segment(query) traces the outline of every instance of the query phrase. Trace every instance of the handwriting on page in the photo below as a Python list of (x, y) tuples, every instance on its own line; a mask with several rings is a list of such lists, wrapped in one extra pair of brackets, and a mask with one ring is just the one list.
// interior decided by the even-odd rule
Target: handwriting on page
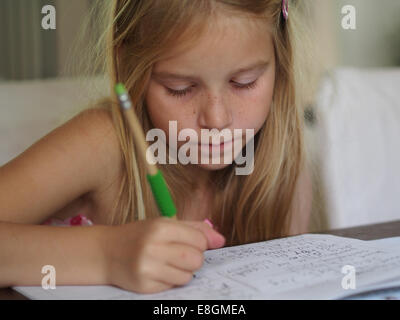
[[(276, 299), (331, 299), (347, 294), (341, 284), (342, 276), (342, 267), (346, 265), (354, 266), (356, 273), (357, 285), (365, 286), (384, 281), (400, 278), (400, 252), (395, 251), (389, 252), (369, 244), (364, 241), (327, 235), (315, 234), (305, 234), (297, 236), (238, 246), (206, 251), (204, 265), (196, 274), (191, 282), (184, 286), (174, 288), (158, 294), (137, 294), (110, 286), (68, 287), (59, 287), (51, 293), (53, 298), (62, 299), (69, 296), (86, 298), (109, 299)], [(41, 290), (40, 295), (50, 295), (47, 291)]]
[(358, 277), (367, 271), (382, 272), (400, 267), (400, 256), (389, 255), (385, 252), (354, 241), (339, 241), (333, 242), (328, 238), (295, 237), (274, 241), (258, 243), (250, 247), (236, 247), (219, 254), (213, 253), (206, 258), (206, 263), (210, 264), (211, 268), (216, 269), (219, 275), (244, 283), (248, 286), (267, 292), (287, 291), (297, 286), (307, 286), (342, 277), (341, 270), (343, 266), (349, 264), (355, 266)]
[(322, 235), (303, 235), (299, 236), (219, 249), (206, 252), (204, 265), (196, 274), (195, 278), (188, 284), (182, 287), (175, 288), (162, 293), (149, 295), (137, 295), (133, 299), (257, 299), (271, 297), (279, 293), (306, 288), (334, 281), (340, 288), (342, 275), (341, 270), (343, 266), (349, 264), (355, 266), (358, 278), (365, 274), (369, 277), (381, 273), (391, 272), (395, 269), (400, 270), (400, 255), (394, 255), (370, 246), (359, 240)]

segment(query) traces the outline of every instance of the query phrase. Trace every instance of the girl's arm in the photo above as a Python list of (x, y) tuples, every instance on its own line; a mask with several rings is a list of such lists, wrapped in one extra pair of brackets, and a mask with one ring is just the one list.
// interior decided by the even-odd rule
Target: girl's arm
[(29, 225), (0, 222), (0, 287), (4, 287), (20, 285), (27, 286), (41, 286), (43, 277), (49, 272), (42, 274), (42, 268), (47, 265), (55, 267), (55, 275), (56, 285), (72, 285), (107, 284), (107, 265), (102, 240), (111, 227), (103, 226), (81, 227), (61, 227)]
[(207, 249), (219, 248), (224, 245), (225, 239), (204, 222), (176, 221), (166, 218), (150, 219), (117, 226), (61, 227), (34, 225), (45, 221), (56, 211), (75, 199), (89, 192), (100, 190), (115, 177), (115, 167), (121, 164), (118, 141), (113, 134), (112, 123), (104, 111), (97, 110), (82, 113), (61, 127), (55, 130), (12, 161), (0, 168), (0, 286), (31, 285), (41, 285), (43, 279), (42, 268), (47, 265), (54, 266), (56, 273), (56, 285), (68, 285), (111, 284), (133, 291), (147, 293), (156, 292), (184, 284), (192, 280), (194, 271), (200, 268), (204, 260), (203, 252)]
[(203, 252), (207, 249), (221, 248), (225, 242), (224, 238), (204, 222), (190, 221), (177, 221), (163, 217), (130, 223), (118, 226), (65, 227), (39, 226), (0, 222), (0, 287), (15, 286), (40, 286), (46, 274), (42, 274), (42, 267), (49, 265), (55, 268), (55, 285), (115, 285), (128, 290), (145, 293), (153, 293), (188, 283), (192, 280), (194, 271), (201, 267), (204, 259)]
[(83, 195), (99, 189), (103, 181), (107, 181), (110, 167), (119, 155), (112, 138), (112, 122), (107, 119), (108, 115), (103, 110), (88, 110), (81, 113), (40, 140), (17, 157), (0, 168), (0, 286), (39, 284), (42, 278), (41, 269), (44, 265), (55, 265), (57, 276), (57, 283), (104, 283), (104, 276), (102, 252), (99, 248), (99, 234), (103, 229), (99, 226), (86, 228), (80, 227), (67, 228), (35, 225), (42, 223), (67, 204)]
[(75, 117), (60, 127), (51, 132), (33, 145), (17, 157), (0, 168), (0, 221), (33, 224), (39, 224), (50, 218), (53, 214), (81, 196), (100, 189), (103, 182), (107, 180), (111, 168), (119, 163), (118, 157), (120, 156), (115, 142), (116, 138), (112, 134), (112, 124), (104, 110), (86, 110)]

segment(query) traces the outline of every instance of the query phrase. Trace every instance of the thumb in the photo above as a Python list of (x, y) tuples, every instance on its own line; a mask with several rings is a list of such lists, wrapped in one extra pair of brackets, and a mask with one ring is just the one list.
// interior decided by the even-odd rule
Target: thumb
[(203, 232), (207, 239), (208, 245), (208, 249), (214, 249), (223, 247), (225, 243), (225, 237), (221, 234), (212, 228), (209, 224), (205, 222), (195, 221), (183, 221), (184, 223), (193, 227)]

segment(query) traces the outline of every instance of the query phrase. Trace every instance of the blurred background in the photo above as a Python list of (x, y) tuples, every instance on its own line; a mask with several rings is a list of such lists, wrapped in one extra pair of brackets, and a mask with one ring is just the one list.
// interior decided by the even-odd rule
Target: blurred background
[[(400, 193), (400, 145), (398, 141), (400, 134), (400, 18), (400, 0), (304, 0), (304, 16), (311, 28), (310, 36), (314, 43), (314, 67), (318, 76), (317, 90), (306, 109), (307, 126), (306, 131), (310, 162), (312, 163), (315, 195), (311, 230), (331, 229), (400, 219), (400, 205), (397, 198)], [(97, 97), (108, 93), (108, 87), (101, 75), (90, 82), (96, 83), (96, 91), (89, 90), (79, 79), (83, 74), (75, 67), (81, 58), (79, 45), (84, 46), (85, 42), (78, 43), (77, 39), (82, 33), (83, 22), (87, 21), (89, 28), (87, 43), (98, 40), (97, 28), (87, 19), (90, 10), (97, 1), (91, 0), (0, 0), (0, 166), (13, 159), (36, 141), (86, 107), (88, 103)], [(56, 30), (45, 30), (41, 29), (42, 9), (46, 5), (53, 5), (56, 10)], [(356, 29), (343, 29), (342, 24), (342, 8), (349, 5), (355, 8)]]
[[(90, 0), (0, 0), (0, 81), (38, 79), (77, 75), (71, 70), (67, 70), (72, 47), (89, 12), (90, 8), (95, 2)], [(315, 39), (318, 43), (319, 56), (323, 59), (324, 67), (341, 66), (368, 67), (379, 67), (400, 65), (400, 1), (394, 0), (332, 0), (328, 1), (320, 0), (304, 0), (311, 14), (309, 18), (315, 27)], [(57, 16), (57, 30), (43, 30), (40, 26), (42, 17), (41, 8), (50, 4), (56, 8)], [(341, 20), (343, 16), (340, 9), (346, 5), (352, 5), (356, 10), (356, 30), (346, 30), (341, 27)]]

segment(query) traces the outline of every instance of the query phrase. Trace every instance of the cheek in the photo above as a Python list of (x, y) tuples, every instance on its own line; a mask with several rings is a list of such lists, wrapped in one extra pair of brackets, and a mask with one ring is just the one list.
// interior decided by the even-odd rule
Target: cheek
[(265, 79), (259, 83), (259, 84), (254, 90), (254, 91), (248, 98), (244, 100), (240, 109), (238, 116), (240, 123), (239, 127), (246, 128), (254, 128), (256, 132), (261, 128), (265, 121), (269, 113), (271, 107), (273, 92), (273, 81), (272, 83), (266, 79)]
[(150, 82), (147, 92), (146, 97), (146, 103), (149, 116), (152, 123), (154, 127), (164, 130), (168, 129), (168, 124), (169, 120), (176, 120), (174, 116), (174, 105), (168, 102), (165, 97), (165, 93), (162, 88), (158, 85)]
[(159, 85), (150, 83), (146, 96), (146, 103), (149, 116), (152, 123), (155, 128), (162, 129), (168, 137), (169, 127), (169, 121), (177, 121), (178, 130), (185, 128), (189, 128), (193, 127), (193, 113), (187, 105), (183, 106), (180, 100), (166, 94), (164, 89)]

